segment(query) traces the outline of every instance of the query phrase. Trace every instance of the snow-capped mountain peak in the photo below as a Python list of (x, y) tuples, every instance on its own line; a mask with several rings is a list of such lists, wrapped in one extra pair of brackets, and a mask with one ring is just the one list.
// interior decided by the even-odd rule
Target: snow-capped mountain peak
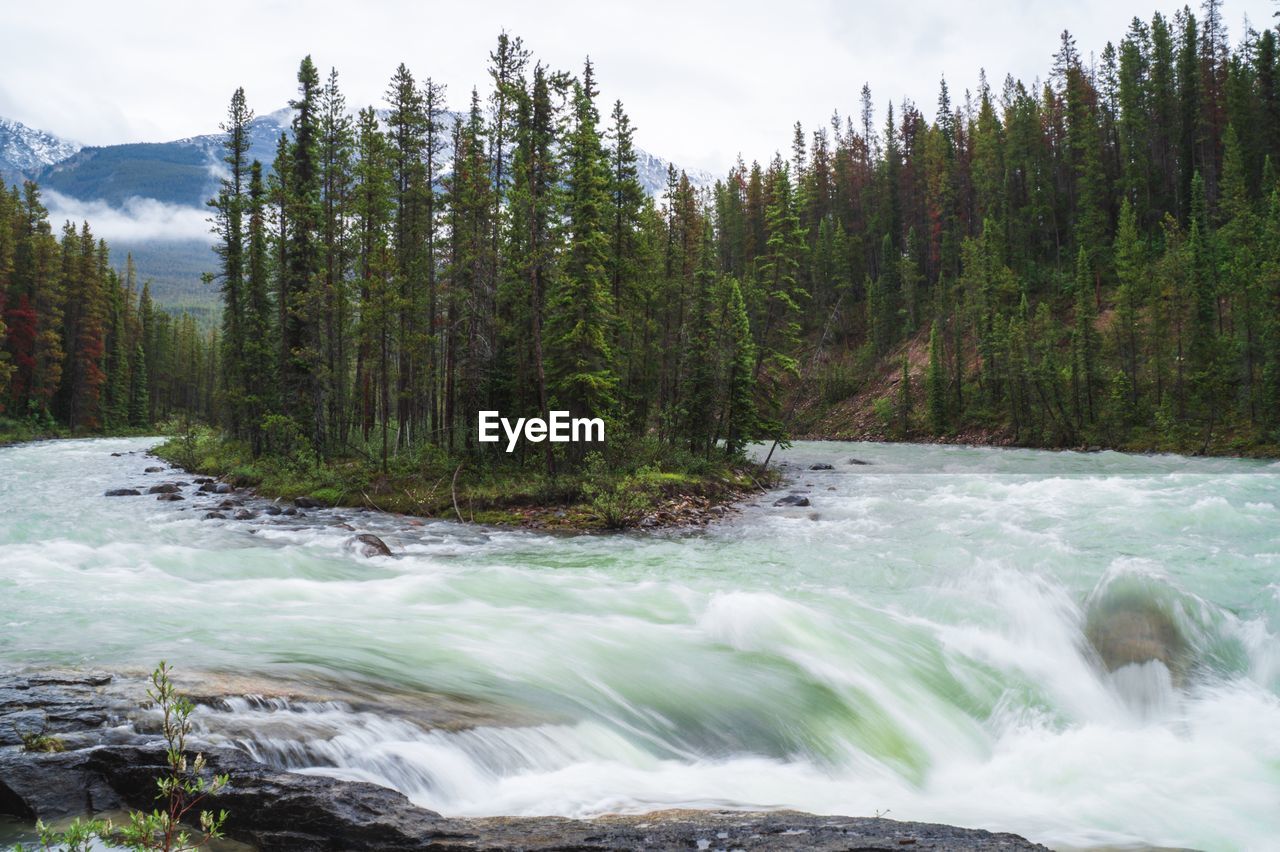
[(44, 131), (29, 127), (20, 122), (0, 117), (0, 174), (8, 180), (31, 177), (46, 166), (62, 161), (78, 152), (82, 146)]

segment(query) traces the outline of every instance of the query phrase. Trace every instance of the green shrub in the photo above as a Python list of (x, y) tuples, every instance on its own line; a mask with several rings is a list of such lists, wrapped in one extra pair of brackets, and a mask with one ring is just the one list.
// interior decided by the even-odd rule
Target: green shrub
[(607, 529), (622, 529), (634, 526), (648, 513), (658, 489), (653, 476), (659, 472), (647, 467), (618, 477), (610, 470), (601, 454), (597, 452), (588, 455), (584, 469), (582, 491), (588, 502), (588, 509)]
[[(117, 829), (110, 820), (76, 820), (65, 830), (57, 832), (38, 821), (39, 849), (66, 852), (87, 852), (97, 845), (149, 852), (192, 852), (223, 836), (222, 827), (228, 816), (225, 810), (218, 813), (196, 809), (204, 800), (225, 788), (229, 782), (229, 776), (202, 777), (205, 764), (204, 755), (198, 754), (189, 760), (185, 743), (191, 730), (190, 718), (195, 704), (179, 694), (170, 679), (170, 668), (162, 661), (153, 673), (147, 693), (162, 714), (162, 734), (166, 743), (166, 773), (157, 779), (158, 798), (163, 804), (149, 813), (134, 811), (129, 814), (129, 823)], [(194, 836), (183, 822), (193, 817), (197, 818), (199, 829)], [(24, 852), (19, 845), (15, 852)]]

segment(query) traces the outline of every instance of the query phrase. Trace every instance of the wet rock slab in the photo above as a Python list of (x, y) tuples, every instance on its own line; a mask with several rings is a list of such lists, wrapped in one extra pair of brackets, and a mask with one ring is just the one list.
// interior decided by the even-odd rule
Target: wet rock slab
[[(919, 849), (1044, 850), (1015, 835), (875, 818), (827, 817), (790, 811), (752, 812), (681, 810), (583, 820), (537, 817), (453, 819), (414, 805), (401, 793), (377, 785), (283, 771), (267, 766), (232, 748), (205, 748), (210, 773), (229, 773), (232, 783), (208, 807), (228, 810), (227, 835), (265, 850), (529, 850), (693, 849), (796, 850)], [(105, 674), (0, 674), (0, 813), (27, 820), (56, 818), (96, 811), (154, 807), (155, 780), (163, 769), (164, 754), (159, 742), (123, 724), (128, 690)], [(59, 753), (31, 753), (21, 748), (22, 733), (37, 732), (59, 737), (67, 749)]]

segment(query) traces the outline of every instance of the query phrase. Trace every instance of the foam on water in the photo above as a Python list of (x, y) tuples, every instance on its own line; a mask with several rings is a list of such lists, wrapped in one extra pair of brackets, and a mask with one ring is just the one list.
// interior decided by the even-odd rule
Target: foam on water
[[(423, 805), (451, 814), (592, 814), (671, 807), (793, 807), (816, 812), (888, 815), (1015, 831), (1062, 848), (1141, 843), (1214, 849), (1267, 849), (1280, 832), (1280, 465), (1244, 461), (861, 444), (801, 444), (784, 454), (811, 509), (774, 509), (771, 496), (703, 534), (556, 536), (329, 510), (299, 520), (203, 521), (192, 494), (185, 504), (100, 496), (106, 488), (151, 483), (142, 439), (35, 444), (0, 450), (0, 663), (145, 668), (164, 656), (181, 670), (215, 670), (360, 684), (368, 704), (243, 701), (201, 711), (211, 737), (230, 739), (275, 765), (392, 785)], [(1175, 626), (1188, 655), (1173, 668), (1150, 660), (1107, 672), (1086, 637), (1089, 614), (1111, 599), (1135, 601)], [(513, 721), (439, 730), (409, 715), (377, 709), (379, 687), (389, 695), (446, 693), (508, 710)], [(386, 539), (398, 556), (365, 560), (345, 548), (340, 520)]]

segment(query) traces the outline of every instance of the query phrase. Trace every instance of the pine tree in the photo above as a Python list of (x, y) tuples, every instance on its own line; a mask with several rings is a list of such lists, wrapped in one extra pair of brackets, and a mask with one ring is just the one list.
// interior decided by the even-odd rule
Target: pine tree
[(388, 239), (394, 204), (389, 146), (379, 127), (377, 114), (371, 107), (360, 111), (357, 128), (357, 157), (354, 172), (353, 202), (356, 276), (360, 309), (355, 370), (355, 392), (359, 401), (359, 428), (364, 441), (369, 442), (376, 424), (380, 426), (380, 449), (381, 467), (384, 473), (389, 469), (391, 423), (394, 416), (391, 391), (394, 360), (392, 333), (397, 321), (397, 302), (393, 276), (393, 258)]
[(128, 409), (128, 424), (134, 427), (145, 427), (150, 425), (149, 414), (150, 407), (149, 380), (147, 369), (147, 357), (143, 342), (139, 341), (135, 347), (131, 364)]
[(250, 437), (252, 452), (256, 455), (263, 451), (262, 425), (265, 417), (277, 408), (277, 360), (274, 354), (279, 351), (279, 330), (273, 320), (275, 312), (270, 293), (270, 252), (267, 216), (267, 193), (264, 184), (261, 162), (255, 161), (251, 164), (248, 193), (248, 250), (245, 301), (245, 339), (241, 362), (244, 368), (246, 428)]
[(411, 442), (416, 428), (414, 391), (420, 381), (422, 340), (419, 323), (423, 310), (421, 290), (426, 227), (424, 203), (432, 190), (426, 186), (423, 159), (426, 133), (428, 129), (421, 92), (408, 68), (402, 62), (395, 71), (386, 94), (389, 109), (386, 121), (390, 146), (390, 162), (394, 193), (395, 212), (392, 244), (398, 276), (398, 339), (396, 381), (397, 445), (403, 448)]
[(727, 345), (723, 351), (727, 364), (722, 422), (716, 432), (724, 436), (725, 453), (732, 458), (740, 454), (748, 442), (764, 436), (757, 408), (754, 377), (755, 349), (745, 302), (738, 282), (732, 276), (721, 280), (721, 325)]
[(607, 267), (609, 248), (607, 215), (608, 201), (608, 175), (607, 162), (597, 127), (596, 92), (592, 65), (588, 60), (581, 81), (574, 86), (573, 123), (566, 142), (565, 218), (569, 240), (563, 275), (559, 277), (549, 299), (548, 326), (550, 341), (548, 368), (555, 399), (575, 416), (612, 418), (616, 413), (616, 380), (608, 338), (613, 309)]
[(254, 117), (247, 105), (243, 88), (238, 88), (233, 94), (222, 129), (226, 136), (222, 143), (224, 150), (222, 161), (227, 167), (226, 176), (222, 178), (218, 195), (207, 203), (215, 212), (213, 223), (219, 242), (215, 249), (221, 263), (220, 279), (222, 299), (223, 391), (230, 432), (239, 437), (244, 435), (245, 405), (247, 375), (243, 360), (246, 338), (244, 311), (244, 214), (247, 201), (245, 192), (248, 173), (249, 126)]
[(285, 244), (285, 257), (280, 276), (280, 297), (282, 301), (281, 343), (284, 356), (280, 379), (283, 409), (304, 431), (318, 451), (326, 446), (323, 388), (319, 365), (317, 312), (320, 302), (316, 292), (316, 282), (322, 268), (320, 233), (322, 225), (321, 198), (321, 177), (318, 156), (321, 86), (317, 71), (309, 56), (303, 59), (298, 72), (299, 97), (290, 103), (293, 110), (293, 141), (289, 148), (287, 180), (283, 184), (284, 213), (288, 222), (287, 234), (282, 240)]
[(1120, 354), (1122, 369), (1126, 376), (1129, 393), (1126, 406), (1128, 420), (1136, 419), (1139, 396), (1139, 312), (1143, 299), (1143, 289), (1148, 276), (1134, 207), (1126, 196), (1122, 203), (1118, 227), (1113, 252), (1119, 285), (1116, 296), (1116, 316), (1115, 327), (1117, 350)]
[(1098, 354), (1099, 342), (1096, 327), (1096, 314), (1093, 287), (1094, 274), (1088, 254), (1082, 245), (1077, 254), (1075, 293), (1075, 320), (1072, 338), (1072, 354), (1071, 371), (1075, 421), (1078, 429), (1091, 423), (1097, 418), (1097, 406), (1096, 393), (1099, 382)]
[[(508, 222), (510, 248), (507, 253), (512, 284), (509, 289), (512, 316), (521, 318), (513, 336), (524, 353), (521, 358), (528, 361), (538, 414), (545, 419), (549, 410), (549, 391), (544, 334), (548, 294), (554, 261), (554, 236), (552, 232), (559, 176), (554, 151), (555, 119), (546, 69), (540, 64), (535, 67), (531, 88), (519, 97), (516, 148), (513, 165)], [(555, 459), (550, 442), (545, 442), (544, 457), (548, 475), (555, 474)]]
[(899, 435), (905, 437), (910, 433), (910, 418), (912, 402), (912, 394), (909, 358), (904, 354), (902, 361), (902, 367), (896, 395), (898, 424)]
[(926, 377), (927, 415), (931, 431), (935, 435), (943, 434), (947, 426), (946, 395), (946, 383), (941, 340), (937, 321), (932, 324), (929, 340), (929, 362)]

